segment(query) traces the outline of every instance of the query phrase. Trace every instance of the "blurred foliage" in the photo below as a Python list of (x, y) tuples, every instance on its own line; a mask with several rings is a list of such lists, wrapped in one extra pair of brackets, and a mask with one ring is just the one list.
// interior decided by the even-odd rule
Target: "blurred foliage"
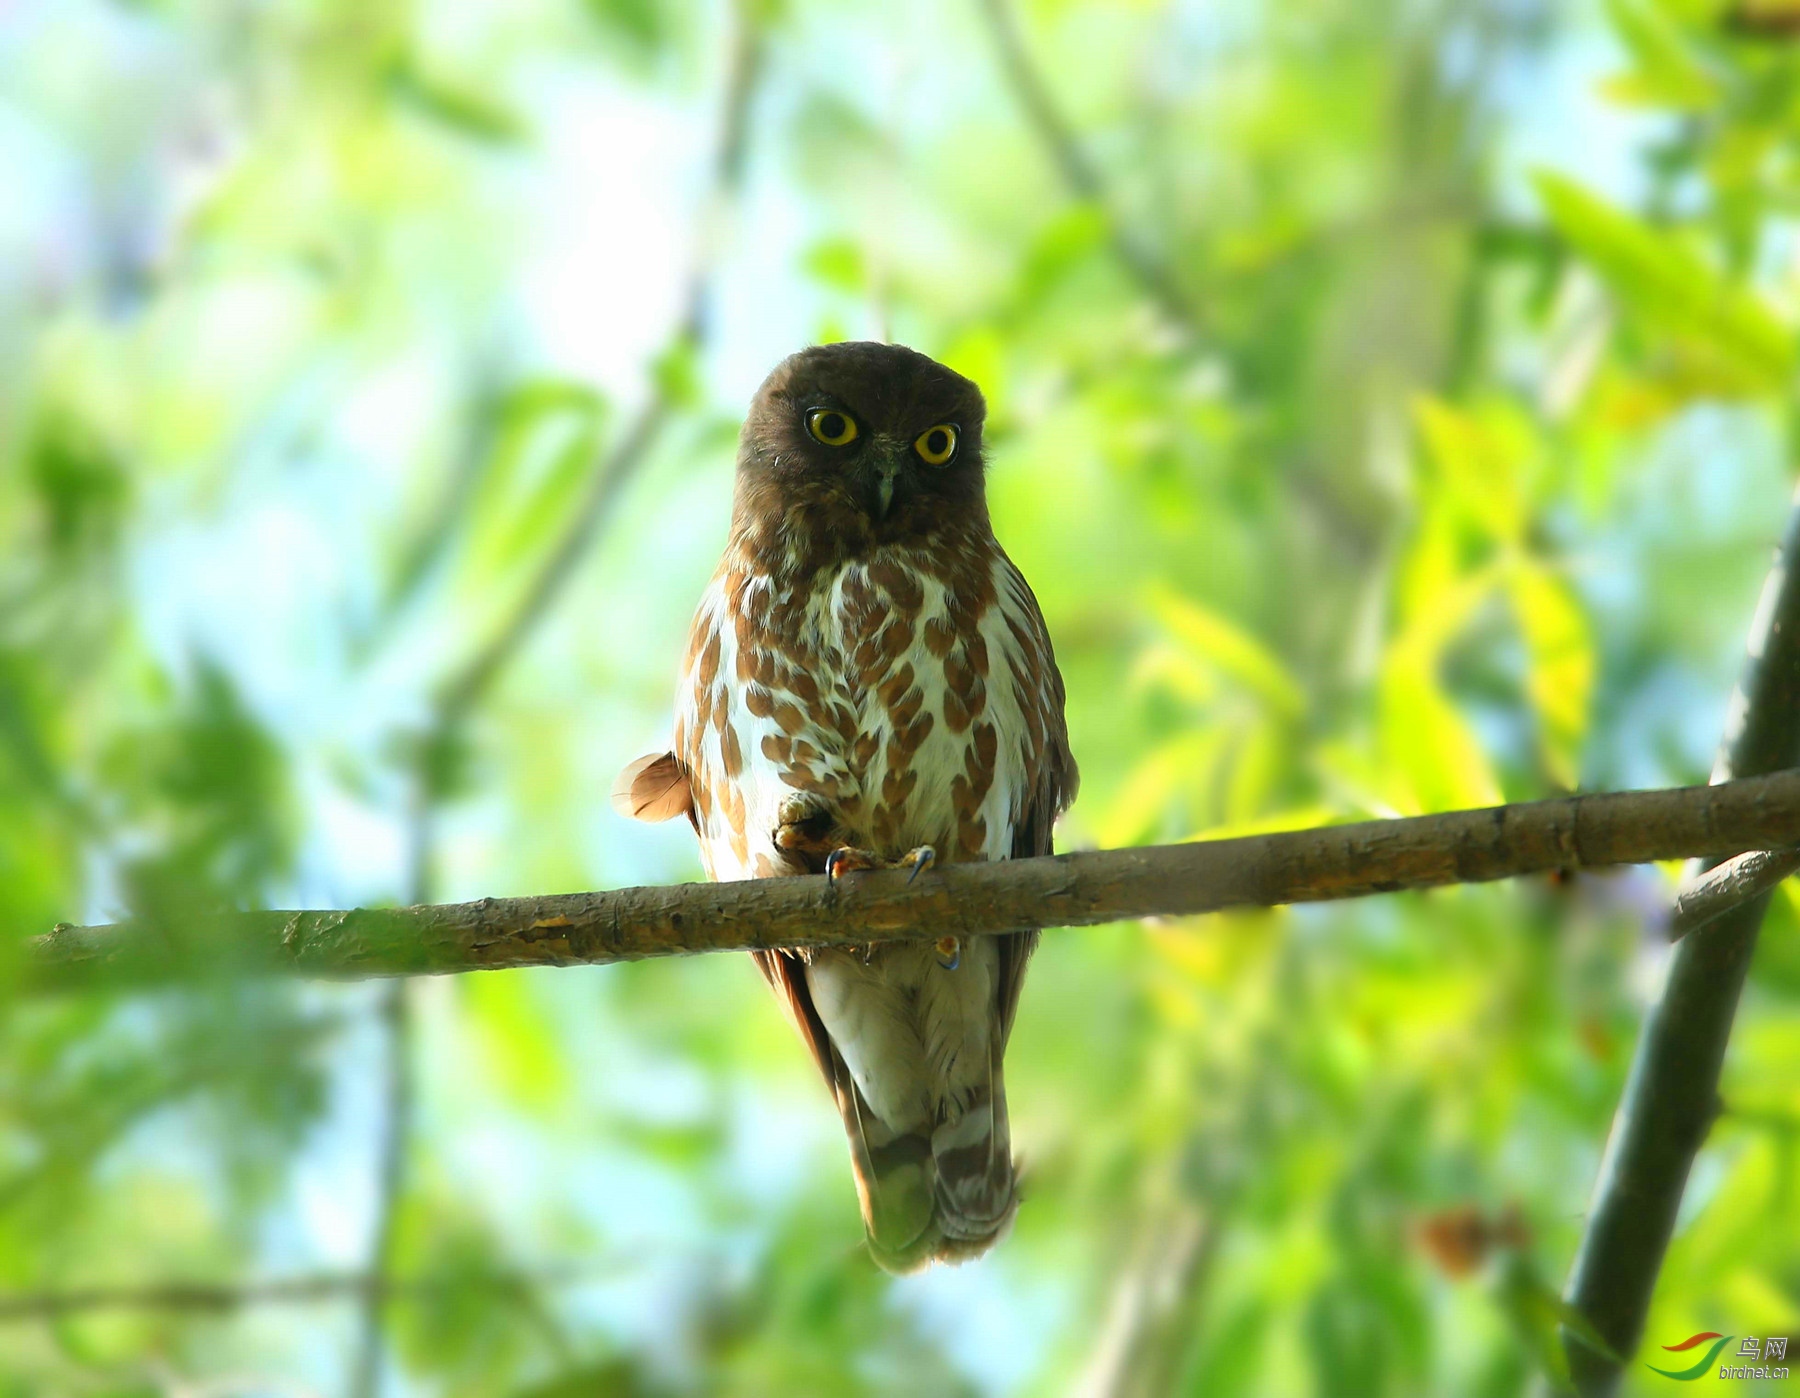
[[(979, 2), (876, 9), (809, 0), (695, 9), (657, 0), (22, 4), (0, 18), (0, 904), (7, 956), (55, 921), (406, 897), (418, 849), (446, 898), (695, 877), (683, 831), (626, 826), (604, 809), (611, 774), (663, 730), (685, 623), (723, 537), (736, 418), (762, 370), (806, 339), (889, 334), (974, 375), (989, 393), (996, 529), (1043, 599), (1063, 666), (1084, 788), (1063, 843), (1115, 845), (1704, 778), (1790, 481), (1800, 193), (1800, 36), (1775, 8), (1702, 0), (1265, 0), (1025, 3), (1017, 37), (1068, 131), (1046, 130), (1019, 91)], [(743, 958), (470, 978), (414, 986), (415, 1147), (396, 1232), (386, 1392), (482, 1395), (860, 1393), (1517, 1394), (1556, 1369), (1557, 1302), (1648, 991), (1670, 870), (1051, 935), (1035, 965), (1008, 1063), (1029, 1194), (1012, 1239), (980, 1264), (892, 1282), (866, 1260), (837, 1123), (796, 1043)], [(0, 1282), (7, 1293), (357, 1271), (374, 1232), (383, 1035), (369, 986), (244, 986), (225, 978), (172, 993), (8, 1000), (0, 1017)], [(1648, 1335), (1792, 1333), (1800, 1322), (1800, 897), (1777, 898), (1727, 1069), (1724, 1115), (1694, 1177)], [(348, 1380), (355, 1290), (301, 1307), (89, 1311), (0, 1322), (0, 1394), (340, 1393)], [(562, 595), (462, 723), (433, 725), (434, 705), (528, 597), (631, 411), (654, 385), (671, 416)], [(763, 37), (745, 200), (731, 217), (703, 194), (731, 25)], [(673, 336), (691, 258), (712, 266), (699, 341)], [(1099, 188), (1069, 189), (1067, 138)]]

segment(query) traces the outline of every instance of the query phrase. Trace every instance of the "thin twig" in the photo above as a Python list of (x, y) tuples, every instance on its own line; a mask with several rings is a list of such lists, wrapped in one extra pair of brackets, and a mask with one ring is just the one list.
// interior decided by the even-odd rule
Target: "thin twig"
[[(409, 893), (415, 905), (429, 901), (433, 872), (433, 834), (437, 781), (434, 768), (480, 701), (554, 608), (603, 533), (616, 505), (645, 461), (676, 405), (665, 382), (658, 378), (632, 421), (594, 465), (585, 494), (568, 527), (513, 610), (484, 645), (439, 688), (428, 730), (417, 748), (409, 814)], [(380, 1385), (387, 1274), (392, 1264), (409, 1159), (413, 1090), (410, 1018), (405, 982), (397, 981), (381, 998), (380, 1017), (386, 1037), (387, 1064), (375, 1218), (369, 1268), (376, 1283), (365, 1291), (350, 1390), (354, 1398), (376, 1398)], [(747, 122), (760, 62), (760, 33), (751, 18), (740, 10), (732, 28), (709, 191), (698, 214), (694, 257), (680, 315), (658, 360), (697, 349), (707, 330), (707, 311), (726, 207), (741, 185), (747, 158)]]
[(1124, 222), (1111, 200), (1106, 181), (1056, 103), (1049, 86), (1032, 61), (1016, 18), (1005, 0), (980, 0), (980, 7), (999, 54), (1001, 64), (1027, 118), (1073, 196), (1094, 206), (1106, 220), (1109, 240), (1120, 263), (1175, 321), (1196, 332), (1203, 330), (1203, 317), (1166, 258)]
[(411, 1021), (407, 979), (396, 979), (384, 988), (379, 1014), (387, 1045), (377, 1172), (377, 1203), (369, 1250), (369, 1281), (362, 1291), (357, 1343), (348, 1391), (355, 1398), (373, 1398), (380, 1390), (387, 1303), (391, 1296), (391, 1271), (396, 1252), (401, 1206), (404, 1198), (412, 1132), (414, 1085)]
[(1746, 852), (1688, 880), (1674, 899), (1669, 928), (1669, 940), (1677, 940), (1704, 926), (1751, 899), (1771, 891), (1792, 874), (1800, 871), (1800, 847)]
[(595, 1272), (592, 1266), (569, 1265), (549, 1268), (404, 1279), (378, 1278), (367, 1272), (330, 1272), (256, 1282), (164, 1282), (135, 1286), (95, 1286), (0, 1296), (0, 1323), (33, 1320), (57, 1320), (73, 1314), (115, 1310), (230, 1313), (253, 1307), (312, 1304), (362, 1298), (373, 1292), (389, 1299), (418, 1298), (475, 1288), (522, 1294), (544, 1286), (574, 1283)]
[[(380, 1390), (389, 1283), (396, 1252), (401, 1207), (405, 1196), (412, 1135), (414, 1090), (413, 1037), (407, 979), (397, 978), (384, 987), (377, 1013), (385, 1054), (380, 1126), (377, 1134), (376, 1203), (368, 1254), (369, 1285), (363, 1291), (348, 1391), (352, 1398), (376, 1398)], [(443, 714), (439, 714), (438, 729), (420, 752), (408, 791), (407, 834), (407, 890), (412, 903), (430, 902), (434, 895), (435, 782), (429, 765), (436, 761), (435, 746), (448, 740)]]
[[(436, 726), (447, 732), (470, 711), (551, 610), (590, 551), (620, 499), (646, 459), (676, 406), (668, 386), (659, 379), (626, 429), (596, 465), (586, 493), (562, 539), (510, 615), (490, 640), (439, 690)], [(762, 58), (761, 33), (751, 16), (740, 13), (732, 33), (719, 127), (712, 159), (713, 183), (697, 215), (696, 250), (679, 316), (658, 360), (697, 350), (708, 336), (710, 303), (725, 218), (742, 185), (748, 154), (748, 121)]]
[[(1582, 1395), (1610, 1395), (1621, 1380), (1620, 1356), (1630, 1356), (1638, 1345), (1692, 1165), (1718, 1112), (1720, 1074), (1737, 1006), (1768, 901), (1766, 890), (1713, 919), (1703, 935), (1684, 937), (1673, 949), (1659, 997), (1646, 1016), (1605, 1154), (1583, 1237), (1564, 1295), (1616, 1354), (1601, 1355), (1564, 1329), (1572, 1376)], [(1797, 503), (1765, 586), (1714, 776), (1723, 790), (1800, 761), (1800, 566), (1800, 508)], [(1794, 841), (1749, 842), (1746, 849), (1774, 849)]]
[(954, 934), (975, 935), (1345, 898), (1589, 867), (1737, 853), (1800, 842), (1800, 770), (1714, 785), (1657, 791), (1588, 795), (1485, 809), (1171, 846), (1124, 849), (990, 863), (948, 864), (909, 884), (905, 871), (851, 873), (835, 888), (823, 877), (772, 878), (391, 909), (233, 913), (172, 926), (59, 927), (31, 947), (22, 979), (35, 988), (76, 985), (95, 977), (165, 983), (203, 965), (213, 970), (355, 978), (618, 961), (715, 950), (845, 945)]
[(1180, 1366), (1193, 1341), (1198, 1299), (1210, 1276), (1222, 1233), (1218, 1215), (1184, 1200), (1178, 1207), (1159, 1212), (1139, 1242), (1131, 1262), (1117, 1276), (1097, 1348), (1088, 1366), (1070, 1389), (1071, 1398), (1153, 1398), (1179, 1390)]
[(593, 472), (586, 494), (564, 536), (522, 596), (516, 608), (485, 645), (441, 688), (433, 726), (435, 736), (450, 732), (468, 715), (553, 607), (587, 555), (625, 489), (644, 462), (671, 409), (662, 391), (656, 388)]

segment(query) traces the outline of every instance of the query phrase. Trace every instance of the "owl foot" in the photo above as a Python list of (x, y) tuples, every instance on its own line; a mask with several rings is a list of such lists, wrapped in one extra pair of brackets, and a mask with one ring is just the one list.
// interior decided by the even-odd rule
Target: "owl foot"
[(849, 846), (839, 846), (831, 851), (826, 860), (825, 873), (831, 885), (835, 887), (843, 875), (850, 872), (888, 867), (888, 863), (872, 852)]
[(780, 850), (815, 858), (826, 856), (836, 847), (834, 823), (830, 809), (819, 797), (797, 792), (783, 800), (777, 811), (778, 822), (772, 834), (772, 841)]
[(947, 971), (955, 971), (960, 963), (960, 938), (953, 936), (943, 936), (933, 942), (939, 966)]
[(841, 846), (831, 851), (826, 860), (825, 873), (834, 887), (843, 874), (860, 870), (899, 868), (910, 868), (908, 883), (913, 882), (921, 872), (936, 862), (937, 857), (934, 847), (924, 844), (897, 860), (885, 859), (870, 851), (849, 846)]

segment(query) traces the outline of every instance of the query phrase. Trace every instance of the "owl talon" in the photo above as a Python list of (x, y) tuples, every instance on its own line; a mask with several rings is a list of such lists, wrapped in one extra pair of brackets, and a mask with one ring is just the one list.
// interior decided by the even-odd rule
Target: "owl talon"
[(909, 868), (909, 884), (923, 871), (935, 864), (937, 857), (934, 847), (926, 845), (915, 849), (899, 860), (886, 859), (870, 851), (850, 846), (838, 846), (826, 856), (824, 873), (834, 888), (844, 874), (860, 870)]
[(960, 939), (955, 936), (946, 936), (935, 940), (934, 947), (940, 967), (947, 971), (955, 971), (960, 963)]
[(911, 866), (907, 884), (911, 885), (919, 875), (934, 864), (937, 858), (935, 850), (931, 845), (923, 845), (912, 851), (901, 863)]
[(836, 888), (843, 874), (855, 871), (881, 867), (881, 862), (870, 852), (849, 846), (841, 846), (832, 850), (825, 860), (825, 874), (831, 887)]

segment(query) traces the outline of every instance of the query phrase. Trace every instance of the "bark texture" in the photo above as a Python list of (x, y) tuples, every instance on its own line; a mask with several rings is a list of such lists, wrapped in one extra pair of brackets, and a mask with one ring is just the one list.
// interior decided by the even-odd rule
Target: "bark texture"
[[(1660, 997), (1648, 1010), (1601, 1167), (1584, 1235), (1565, 1295), (1620, 1357), (1633, 1355), (1639, 1343), (1691, 1166), (1718, 1113), (1720, 1074), (1738, 1002), (1770, 895), (1767, 887), (1682, 939), (1672, 953)], [(1770, 573), (1749, 638), (1743, 675), (1732, 699), (1714, 780), (1729, 785), (1792, 766), (1800, 755), (1800, 579), (1789, 565), (1800, 560), (1800, 509), (1794, 510)], [(1611, 1395), (1619, 1384), (1620, 1364), (1567, 1335), (1572, 1375), (1581, 1395)], [(1690, 872), (1690, 891), (1705, 881), (1713, 865), (1703, 863)]]
[(400, 908), (229, 913), (171, 925), (59, 926), (30, 947), (22, 978), (35, 989), (74, 985), (96, 978), (154, 982), (216, 974), (284, 973), (327, 978), (355, 978), (610, 962), (718, 950), (863, 944), (881, 940), (1004, 932), (1346, 898), (1572, 869), (1703, 856), (1724, 856), (1800, 843), (1800, 771), (1703, 787), (1587, 796), (1209, 842), (1081, 853), (996, 863), (940, 866), (910, 885), (901, 870), (849, 874), (833, 889), (822, 876), (669, 886)]

